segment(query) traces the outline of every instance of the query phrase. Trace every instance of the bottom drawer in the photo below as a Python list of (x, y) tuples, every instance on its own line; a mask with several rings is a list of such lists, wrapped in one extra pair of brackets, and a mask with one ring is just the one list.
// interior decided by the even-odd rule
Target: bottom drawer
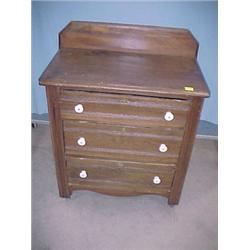
[(175, 171), (175, 164), (155, 164), (143, 163), (120, 161), (116, 161), (96, 159), (83, 158), (67, 157), (67, 171), (69, 186), (72, 190), (77, 189), (86, 189), (108, 194), (117, 195), (155, 194), (167, 196), (170, 191), (170, 188), (172, 184)]

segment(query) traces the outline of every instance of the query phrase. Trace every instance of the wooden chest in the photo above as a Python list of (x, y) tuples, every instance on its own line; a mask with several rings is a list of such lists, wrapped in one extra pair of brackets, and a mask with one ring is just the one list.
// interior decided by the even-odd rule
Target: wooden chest
[(190, 157), (204, 97), (209, 97), (209, 91), (203, 77), (196, 60), (198, 44), (192, 35), (188, 30), (171, 28), (86, 22), (70, 22), (59, 35), (59, 50), (46, 69), (39, 80), (40, 84), (46, 86), (47, 97), (59, 192), (61, 197), (70, 197), (73, 190), (84, 189), (112, 195), (126, 195), (155, 194), (167, 197), (169, 204), (178, 204)]

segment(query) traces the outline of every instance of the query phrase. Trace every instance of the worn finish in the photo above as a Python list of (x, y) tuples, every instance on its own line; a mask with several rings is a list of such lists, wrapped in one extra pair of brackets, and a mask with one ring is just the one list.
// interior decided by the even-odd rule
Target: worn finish
[(189, 31), (185, 29), (164, 28), (151, 26), (129, 25), (124, 25), (106, 23), (86, 22), (72, 22), (59, 34), (59, 40), (60, 48), (76, 48), (80, 49), (112, 51), (128, 53), (147, 54), (159, 55), (178, 56), (194, 58), (196, 57), (198, 46), (197, 42)]
[[(147, 166), (147, 164), (143, 164), (136, 162), (127, 162), (100, 160), (95, 160), (87, 158), (77, 158), (69, 157), (67, 161), (67, 171), (69, 178), (70, 183), (74, 185), (86, 185), (86, 189), (90, 189), (91, 190), (95, 188), (96, 183), (103, 186), (108, 185), (112, 185), (114, 189), (119, 188), (123, 186), (125, 192), (129, 192), (132, 187), (135, 191), (138, 185), (140, 188), (140, 192), (147, 194), (149, 194), (155, 191), (158, 192), (162, 192), (162, 194), (167, 194), (166, 190), (170, 188), (172, 184), (175, 171), (174, 165), (169, 164), (167, 165), (151, 164)], [(80, 173), (83, 169), (87, 171), (88, 175), (86, 179), (79, 178)], [(154, 176), (159, 176), (161, 180), (161, 184), (156, 186), (153, 182)]]
[(59, 50), (41, 77), (39, 83), (46, 86), (57, 175), (60, 196), (68, 198), (73, 190), (85, 189), (111, 195), (124, 195), (157, 194), (167, 197), (169, 204), (178, 204), (187, 170), (197, 126), (204, 97), (209, 97), (209, 92), (196, 60), (198, 45), (189, 31), (182, 29), (132, 25), (124, 25), (86, 22), (71, 22), (60, 34), (60, 45)]
[[(100, 122), (100, 123), (132, 125), (140, 125), (140, 127), (171, 127), (184, 128), (186, 117), (191, 105), (191, 102), (187, 100), (182, 100), (159, 98), (155, 98), (127, 95), (119, 95), (98, 93), (79, 91), (74, 91), (62, 90), (60, 100), (61, 114), (64, 119), (91, 121)], [(166, 122), (164, 116), (167, 111), (175, 112), (175, 118), (171, 121)], [(84, 107), (84, 112), (80, 113), (76, 113), (74, 109), (77, 104), (80, 104)]]
[[(122, 52), (93, 51), (77, 49), (64, 49), (59, 50), (39, 81), (45, 85), (51, 85), (62, 86), (72, 88), (79, 88), (92, 91), (131, 94), (136, 94), (148, 96), (162, 96), (160, 97), (178, 96), (184, 98), (188, 96), (197, 96), (208, 97), (208, 92), (207, 87), (204, 83), (204, 80), (200, 70), (195, 60), (187, 57), (177, 57), (160, 55), (126, 54)], [(191, 85), (195, 90), (192, 92), (187, 92), (184, 88)]]
[[(66, 154), (71, 154), (91, 157), (92, 156), (103, 158), (108, 158), (124, 160), (128, 159), (141, 162), (153, 162), (166, 163), (170, 160), (176, 162), (179, 152), (182, 140), (183, 133), (183, 129), (165, 129), (159, 130), (155, 128), (145, 128), (135, 127), (117, 126), (84, 122), (70, 121), (65, 121), (64, 124), (65, 146)], [(85, 138), (87, 144), (83, 146), (77, 144), (77, 140), (82, 137)], [(161, 144), (165, 144), (168, 148), (167, 152), (160, 152), (159, 148)]]

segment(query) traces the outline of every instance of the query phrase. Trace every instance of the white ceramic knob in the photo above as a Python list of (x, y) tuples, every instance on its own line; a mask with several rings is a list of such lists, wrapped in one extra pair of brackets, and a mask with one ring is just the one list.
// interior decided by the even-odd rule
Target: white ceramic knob
[(159, 148), (159, 151), (161, 152), (165, 152), (169, 149), (168, 148), (165, 144), (161, 144)]
[(153, 183), (157, 185), (161, 183), (161, 178), (160, 180), (159, 176), (154, 176), (153, 181)]
[(174, 118), (174, 114), (171, 112), (166, 112), (164, 118), (166, 121), (172, 121)]
[(79, 104), (75, 106), (75, 112), (78, 113), (82, 113), (84, 110), (83, 105), (81, 104)]
[(84, 170), (82, 170), (79, 175), (81, 179), (82, 178), (84, 179), (87, 178), (87, 172)]
[(77, 142), (79, 146), (83, 146), (86, 145), (86, 141), (84, 137), (80, 137), (77, 141)]

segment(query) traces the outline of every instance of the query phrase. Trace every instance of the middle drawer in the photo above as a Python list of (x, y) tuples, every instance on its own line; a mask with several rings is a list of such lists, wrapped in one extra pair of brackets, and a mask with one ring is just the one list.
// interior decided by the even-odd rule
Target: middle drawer
[(176, 163), (178, 156), (183, 135), (183, 129), (169, 128), (162, 129), (152, 128), (144, 128), (128, 126), (123, 126), (91, 123), (84, 121), (79, 121), (63, 120), (64, 127), (65, 149), (67, 155), (107, 158), (117, 160), (127, 160), (143, 162), (168, 163)]

